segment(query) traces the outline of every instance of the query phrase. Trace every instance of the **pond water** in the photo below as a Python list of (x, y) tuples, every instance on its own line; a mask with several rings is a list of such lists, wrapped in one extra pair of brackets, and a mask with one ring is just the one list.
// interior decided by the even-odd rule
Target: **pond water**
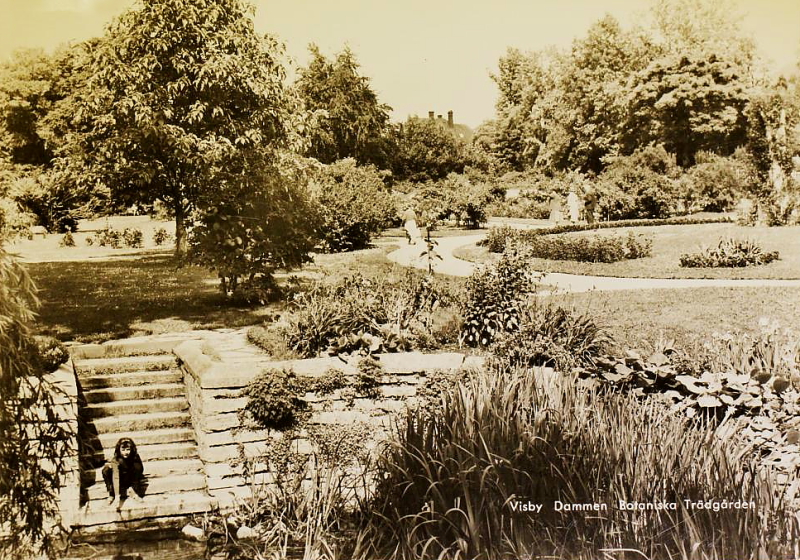
[(84, 543), (72, 544), (60, 560), (206, 560), (217, 559), (222, 560), (222, 556), (212, 556), (206, 543), (186, 540), (176, 535), (172, 535), (155, 540), (149, 539), (128, 540), (123, 542), (105, 543)]

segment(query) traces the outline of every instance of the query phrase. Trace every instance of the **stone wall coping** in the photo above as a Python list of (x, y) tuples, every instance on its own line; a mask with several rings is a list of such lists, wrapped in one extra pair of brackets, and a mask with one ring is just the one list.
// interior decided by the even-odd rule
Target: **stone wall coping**
[[(345, 361), (338, 357), (322, 357), (296, 360), (272, 361), (265, 355), (263, 360), (229, 360), (205, 353), (204, 349), (211, 345), (213, 350), (213, 341), (207, 340), (188, 340), (176, 346), (173, 351), (201, 389), (217, 389), (245, 387), (264, 369), (291, 370), (298, 376), (311, 377), (320, 377), (331, 369), (337, 369), (348, 375), (358, 374), (357, 362), (362, 358), (358, 357)], [(375, 356), (387, 375), (409, 375), (439, 370), (455, 370), (465, 365), (465, 355), (457, 352), (449, 352), (428, 354), (416, 352), (379, 354)], [(475, 365), (477, 360), (468, 358), (466, 362)]]

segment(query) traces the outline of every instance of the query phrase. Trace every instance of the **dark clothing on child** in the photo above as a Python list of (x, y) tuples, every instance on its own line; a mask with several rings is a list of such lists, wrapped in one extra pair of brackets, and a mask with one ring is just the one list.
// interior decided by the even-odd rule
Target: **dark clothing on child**
[[(107, 489), (110, 496), (114, 498), (114, 482), (115, 471), (118, 472), (119, 489), (120, 497), (123, 498), (127, 495), (128, 489), (133, 488), (140, 496), (143, 495), (144, 471), (142, 462), (136, 450), (135, 444), (128, 438), (123, 438), (118, 443), (115, 450), (114, 457), (103, 466), (102, 475)], [(129, 457), (123, 457), (120, 453), (120, 446), (124, 441), (131, 449)]]

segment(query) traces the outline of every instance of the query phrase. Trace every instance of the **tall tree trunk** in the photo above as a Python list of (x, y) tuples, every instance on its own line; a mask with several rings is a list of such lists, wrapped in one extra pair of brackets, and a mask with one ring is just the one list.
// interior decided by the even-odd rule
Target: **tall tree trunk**
[(178, 200), (174, 207), (175, 215), (175, 257), (181, 261), (185, 259), (188, 249), (188, 243), (185, 222), (185, 208), (182, 201)]

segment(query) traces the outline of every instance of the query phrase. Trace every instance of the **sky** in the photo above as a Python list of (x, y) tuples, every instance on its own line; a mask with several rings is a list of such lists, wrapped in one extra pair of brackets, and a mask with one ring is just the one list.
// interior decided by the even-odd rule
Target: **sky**
[[(354, 52), (362, 68), (362, 74), (369, 77), (380, 101), (393, 107), (393, 119), (400, 122), (410, 115), (427, 116), (429, 110), (444, 115), (453, 109), (456, 122), (474, 127), (493, 116), (497, 90), (489, 75), (496, 70), (498, 60), (510, 46), (526, 51), (555, 46), (567, 49), (575, 38), (583, 36), (591, 24), (608, 13), (614, 16), (626, 27), (641, 19), (648, 3), (641, 0), (250, 0), (256, 7), (256, 30), (276, 35), (286, 43), (288, 54), (301, 66), (308, 61), (308, 43), (316, 43), (324, 54), (332, 56), (346, 45)], [(62, 43), (99, 36), (113, 18), (136, 4), (134, 0), (0, 0), (0, 61), (19, 48), (41, 47), (49, 52)], [(800, 59), (800, 0), (738, 0), (742, 29), (753, 37), (760, 53), (774, 72), (790, 72)]]

